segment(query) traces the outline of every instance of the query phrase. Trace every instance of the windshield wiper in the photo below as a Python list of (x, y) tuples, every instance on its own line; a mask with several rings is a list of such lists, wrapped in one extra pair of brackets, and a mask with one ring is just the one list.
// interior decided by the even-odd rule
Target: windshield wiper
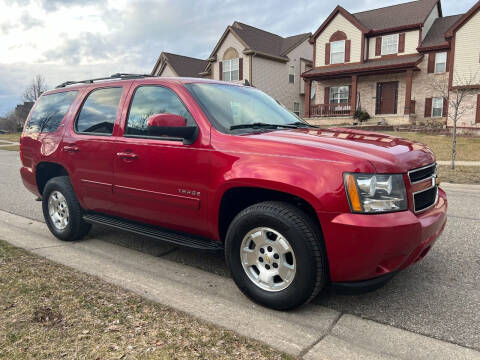
[(297, 126), (296, 125), (288, 124), (271, 124), (258, 122), (256, 123), (244, 124), (234, 125), (230, 127), (230, 130), (240, 129), (257, 128), (275, 129), (282, 128), (297, 128)]
[(303, 122), (299, 121), (297, 122), (296, 122), (288, 124), (288, 125), (292, 126), (301, 127), (305, 127), (305, 128), (307, 127), (318, 128), (318, 126), (313, 125)]

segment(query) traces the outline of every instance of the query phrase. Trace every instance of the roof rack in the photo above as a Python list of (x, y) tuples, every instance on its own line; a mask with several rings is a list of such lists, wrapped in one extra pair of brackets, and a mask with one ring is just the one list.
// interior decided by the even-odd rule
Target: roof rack
[(78, 81), (67, 81), (56, 86), (56, 88), (62, 88), (70, 85), (79, 84), (90, 84), (95, 82), (98, 81), (113, 80), (118, 79), (123, 80), (139, 78), (150, 77), (155, 77), (149, 74), (139, 74), (119, 73), (115, 73), (117, 74), (113, 74), (109, 77), (106, 77), (90, 79)]

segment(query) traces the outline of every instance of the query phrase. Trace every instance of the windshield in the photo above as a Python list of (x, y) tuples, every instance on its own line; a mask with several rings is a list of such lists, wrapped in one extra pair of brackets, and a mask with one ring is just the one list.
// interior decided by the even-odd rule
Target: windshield
[(196, 99), (216, 129), (222, 132), (227, 133), (261, 128), (265, 130), (270, 130), (284, 127), (288, 128), (293, 127), (305, 127), (310, 126), (271, 97), (259, 90), (251, 87), (244, 87), (225, 84), (198, 83), (196, 84), (187, 84), (186, 86)]

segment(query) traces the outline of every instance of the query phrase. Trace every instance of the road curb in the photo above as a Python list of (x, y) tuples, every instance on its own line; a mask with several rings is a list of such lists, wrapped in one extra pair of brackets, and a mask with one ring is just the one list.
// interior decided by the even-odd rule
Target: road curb
[(331, 309), (313, 304), (292, 312), (277, 312), (254, 304), (240, 293), (231, 279), (130, 249), (94, 238), (74, 243), (65, 243), (54, 238), (43, 223), (6, 212), (0, 211), (1, 239), (58, 263), (66, 265), (132, 291), (153, 301), (161, 303), (211, 323), (234, 331), (242, 335), (259, 340), (281, 351), (308, 359), (355, 359), (368, 358), (389, 359), (393, 358), (416, 359), (438, 358), (449, 359), (480, 359), (480, 353), (470, 349), (378, 323), (355, 316), (343, 314)]

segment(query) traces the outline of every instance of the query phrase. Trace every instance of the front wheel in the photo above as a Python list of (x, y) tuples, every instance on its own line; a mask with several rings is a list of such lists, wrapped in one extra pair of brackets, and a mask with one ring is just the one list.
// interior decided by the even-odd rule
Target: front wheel
[(46, 183), (42, 198), (42, 207), (45, 220), (48, 227), (52, 234), (62, 241), (71, 241), (79, 239), (87, 234), (92, 226), (83, 220), (83, 211), (77, 199), (70, 181), (69, 177), (64, 176), (53, 178)]
[(253, 205), (240, 212), (232, 222), (228, 230), (225, 243), (226, 255), (226, 261), (229, 266), (234, 280), (243, 293), (255, 301), (265, 306), (280, 310), (295, 308), (308, 302), (317, 295), (326, 283), (326, 257), (321, 232), (317, 225), (300, 209), (287, 203), (271, 201)]

